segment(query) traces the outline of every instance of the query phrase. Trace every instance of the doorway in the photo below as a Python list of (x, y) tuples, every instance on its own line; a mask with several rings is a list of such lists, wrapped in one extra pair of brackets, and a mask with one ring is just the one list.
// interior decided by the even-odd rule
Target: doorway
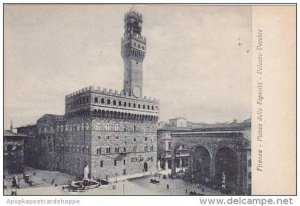
[(144, 162), (144, 171), (147, 172), (148, 170), (148, 166), (147, 162)]

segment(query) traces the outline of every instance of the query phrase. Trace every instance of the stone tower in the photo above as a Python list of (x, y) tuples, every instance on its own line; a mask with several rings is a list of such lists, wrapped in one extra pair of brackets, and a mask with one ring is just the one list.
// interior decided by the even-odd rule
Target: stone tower
[(124, 61), (124, 84), (123, 91), (130, 96), (133, 96), (137, 98), (141, 97), (143, 93), (143, 62), (146, 52), (146, 38), (141, 35), (143, 19), (141, 14), (136, 11), (132, 9), (125, 14), (124, 21), (124, 27), (125, 31), (121, 41), (121, 54)]

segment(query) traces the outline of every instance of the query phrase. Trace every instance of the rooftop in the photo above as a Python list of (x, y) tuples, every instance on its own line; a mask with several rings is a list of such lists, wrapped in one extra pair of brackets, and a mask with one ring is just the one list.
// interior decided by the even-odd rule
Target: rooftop
[(27, 137), (27, 135), (16, 133), (15, 133), (10, 130), (4, 130), (4, 135), (3, 133), (4, 137)]

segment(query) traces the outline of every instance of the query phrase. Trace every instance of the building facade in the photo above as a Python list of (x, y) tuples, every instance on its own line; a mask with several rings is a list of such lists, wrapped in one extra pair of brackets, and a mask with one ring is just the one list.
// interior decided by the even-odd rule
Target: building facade
[(20, 173), (22, 173), (24, 168), (24, 141), (26, 141), (27, 137), (27, 135), (15, 133), (12, 129), (10, 130), (4, 130), (4, 139), (3, 143), (4, 149), (4, 154), (3, 158), (4, 164), (4, 175)]
[(174, 175), (179, 171), (184, 170), (191, 181), (199, 182), (213, 186), (221, 190), (224, 189), (239, 194), (251, 194), (251, 121), (247, 120), (240, 123), (235, 122), (220, 124), (192, 124), (197, 126), (183, 127), (174, 127), (174, 124), (170, 124), (158, 129), (158, 159), (163, 169), (170, 169), (170, 173)]
[(31, 128), (23, 127), (18, 128), (18, 132), (27, 134), (29, 131), (36, 134), (32, 142), (31, 155), (34, 161), (35, 167), (50, 170), (56, 170), (72, 174), (82, 175), (86, 165), (89, 166), (90, 175), (99, 178), (110, 178), (123, 175), (131, 175), (139, 173), (154, 172), (157, 170), (157, 123), (159, 116), (159, 100), (143, 96), (143, 62), (146, 52), (146, 38), (141, 35), (143, 19), (142, 15), (134, 10), (130, 10), (124, 17), (124, 34), (121, 40), (121, 54), (124, 61), (124, 87), (122, 91), (90, 86), (65, 96), (65, 115), (59, 115), (46, 114), (38, 120), (36, 126)]

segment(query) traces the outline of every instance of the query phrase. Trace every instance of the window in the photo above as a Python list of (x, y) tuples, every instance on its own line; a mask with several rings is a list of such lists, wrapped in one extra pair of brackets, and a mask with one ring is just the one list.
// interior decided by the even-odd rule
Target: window
[(138, 44), (138, 48), (141, 48), (140, 44)]
[(248, 167), (251, 167), (251, 159), (249, 159), (248, 162)]
[(124, 102), (124, 107), (126, 107), (126, 102)]
[(113, 100), (113, 105), (116, 105), (116, 100)]
[(126, 147), (125, 146), (123, 150), (125, 154), (126, 151)]
[(110, 154), (110, 147), (106, 147), (106, 153), (109, 154)]
[(141, 107), (139, 103), (138, 106), (139, 109)]
[(110, 99), (107, 99), (107, 104), (110, 104)]
[(105, 130), (108, 131), (110, 130), (110, 126), (108, 122), (105, 126)]
[(153, 151), (153, 148), (155, 147), (151, 146), (150, 147), (150, 151)]
[(133, 149), (133, 153), (136, 153), (136, 146), (134, 146)]
[(123, 105), (122, 104), (121, 100), (120, 102), (119, 100), (119, 106)]
[(148, 111), (150, 108), (149, 104), (147, 107)]
[(134, 142), (136, 142), (136, 138), (134, 138)]
[(142, 46), (142, 50), (144, 50), (144, 46)]
[(145, 141), (147, 141), (147, 137), (145, 137)]
[(114, 160), (114, 166), (117, 166), (117, 160)]
[(151, 109), (154, 110), (154, 106), (153, 105)]
[(134, 103), (133, 102), (133, 107), (136, 108), (136, 104)]
[(145, 105), (143, 105), (143, 109), (145, 109)]
[(123, 175), (126, 175), (126, 169), (123, 169)]
[(97, 155), (100, 155), (101, 153), (101, 148), (97, 148)]
[(148, 150), (148, 146), (146, 144), (144, 147), (144, 151), (147, 152)]
[(123, 165), (126, 165), (126, 160), (124, 158), (123, 162)]
[(105, 102), (104, 98), (101, 98), (101, 103), (105, 103)]
[(129, 107), (131, 107), (131, 103), (129, 101), (128, 106)]
[(95, 97), (95, 103), (98, 103), (98, 99), (99, 98)]
[(115, 153), (119, 153), (119, 148), (117, 147), (115, 147)]
[(100, 163), (100, 167), (103, 167), (103, 160), (101, 160)]
[(107, 140), (108, 139), (111, 137), (107, 136)]
[(252, 175), (250, 171), (248, 174), (248, 179), (251, 180), (251, 177)]

